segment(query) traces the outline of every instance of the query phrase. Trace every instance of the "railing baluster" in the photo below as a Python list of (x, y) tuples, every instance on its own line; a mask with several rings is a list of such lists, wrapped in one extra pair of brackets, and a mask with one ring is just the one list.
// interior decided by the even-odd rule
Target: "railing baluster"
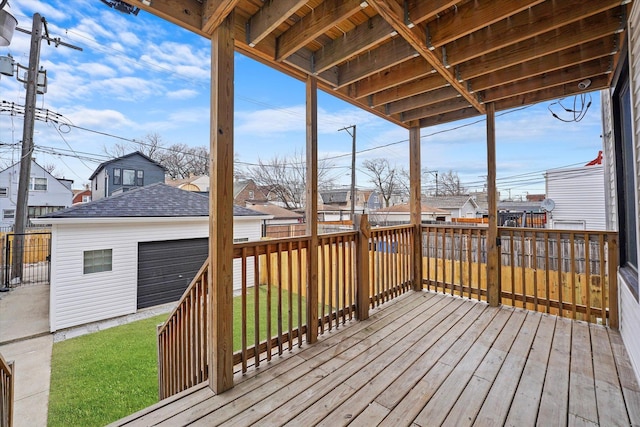
[(294, 291), (292, 271), (293, 259), (292, 242), (289, 240), (287, 248), (287, 273), (288, 287), (287, 285), (288, 293), (288, 350), (291, 351), (293, 347), (293, 289)]
[(266, 304), (265, 302), (266, 310), (266, 355), (267, 361), (271, 361), (272, 351), (271, 331), (272, 309), (272, 300), (272, 273), (273, 275), (272, 265), (271, 246), (267, 244), (266, 249), (267, 270), (266, 299)]
[(558, 291), (559, 309), (559, 313), (560, 317), (564, 317), (563, 298), (562, 269), (563, 271), (562, 264), (562, 237), (559, 231), (557, 234), (557, 285)]
[[(242, 275), (241, 280), (241, 301), (242, 319), (247, 319), (247, 249), (242, 247), (241, 266), (241, 271)], [(247, 323), (246, 320), (241, 322), (241, 339), (242, 371), (243, 373), (247, 371)]]
[[(282, 316), (283, 312), (282, 305), (282, 294), (283, 290), (282, 285), (282, 249), (281, 244), (279, 241), (277, 244), (277, 289), (278, 293), (277, 298), (277, 326), (278, 330), (277, 339), (278, 351), (278, 355), (282, 355), (283, 349), (283, 344), (282, 339), (283, 331)], [(270, 340), (271, 336), (267, 336), (267, 340)]]
[(575, 259), (575, 236), (572, 232), (569, 237), (570, 253), (570, 278), (571, 292), (572, 314), (572, 319), (577, 319), (577, 312), (576, 289), (576, 282)]
[[(260, 271), (259, 264), (260, 256), (265, 257), (265, 264), (266, 262), (266, 255), (260, 255), (256, 249), (254, 255), (254, 348), (258, 350), (260, 343), (260, 319), (259, 302), (260, 298), (259, 294), (260, 290)], [(256, 367), (260, 366), (260, 352), (255, 350), (254, 361)], [(267, 287), (268, 285), (268, 278), (267, 280)]]
[(532, 257), (533, 279), (533, 286), (534, 306), (534, 310), (537, 311), (539, 310), (538, 303), (538, 274), (537, 257), (538, 259), (537, 252), (537, 232), (533, 230), (532, 235)]
[(591, 237), (589, 233), (585, 232), (584, 236), (585, 258), (584, 264), (585, 266), (585, 287), (586, 293), (585, 297), (586, 301), (586, 320), (589, 322), (593, 322), (591, 315), (591, 299), (592, 285), (591, 276), (590, 243)]

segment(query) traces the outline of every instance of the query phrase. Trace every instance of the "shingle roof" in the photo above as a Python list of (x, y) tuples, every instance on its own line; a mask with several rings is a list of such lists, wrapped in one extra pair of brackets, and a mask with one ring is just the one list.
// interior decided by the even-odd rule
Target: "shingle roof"
[[(208, 216), (209, 199), (201, 194), (184, 190), (169, 186), (163, 183), (156, 183), (151, 185), (132, 190), (85, 204), (78, 205), (43, 216), (43, 218), (100, 218), (123, 217), (185, 217)], [(239, 206), (233, 205), (233, 216), (260, 216), (265, 214)]]
[(275, 219), (296, 219), (303, 218), (303, 215), (289, 210), (276, 205), (270, 204), (252, 204), (250, 209), (269, 215), (273, 215)]
[(88, 179), (91, 180), (103, 169), (109, 164), (124, 159), (131, 157), (135, 155), (138, 155), (146, 159), (150, 162), (160, 167), (166, 171), (166, 168), (162, 165), (149, 157), (138, 151), (130, 153), (123, 156), (106, 161), (100, 164)]
[(458, 209), (462, 207), (467, 201), (472, 200), (472, 203), (475, 203), (472, 198), (468, 195), (462, 195), (458, 196), (446, 196), (424, 197), (422, 199), (423, 203), (425, 203), (431, 206), (443, 209), (451, 209), (453, 208)]
[[(386, 213), (384, 212), (390, 213), (394, 212), (399, 213), (410, 213), (410, 204), (404, 203), (405, 204), (400, 204), (378, 209), (373, 212), (376, 213)], [(449, 214), (450, 212), (448, 211), (430, 206), (423, 203), (421, 207), (422, 213)]]

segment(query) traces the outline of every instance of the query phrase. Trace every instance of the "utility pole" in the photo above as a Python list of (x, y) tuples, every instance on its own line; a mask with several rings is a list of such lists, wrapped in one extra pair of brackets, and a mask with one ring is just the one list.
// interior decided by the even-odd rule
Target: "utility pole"
[(11, 279), (22, 278), (23, 266), (23, 256), (24, 236), (28, 210), (28, 197), (32, 157), (34, 145), (33, 140), (36, 101), (39, 70), (40, 49), (43, 29), (43, 18), (36, 12), (33, 16), (33, 22), (31, 34), (30, 52), (26, 86), (25, 109), (19, 179), (18, 186), (17, 202), (15, 216), (13, 260)]
[[(60, 45), (82, 51), (82, 48), (62, 42), (59, 38), (53, 39), (49, 37), (45, 18), (36, 12), (33, 16), (32, 31), (17, 28), (17, 30), (31, 35), (29, 63), (26, 80), (17, 79), (25, 84), (26, 89), (24, 113), (24, 119), (18, 188), (15, 216), (13, 250), (13, 259), (11, 273), (11, 279), (21, 281), (23, 270), (24, 237), (28, 214), (28, 201), (32, 156), (34, 149), (33, 135), (36, 116), (36, 104), (38, 91), (40, 71), (40, 56), (41, 40), (45, 39), (50, 45), (53, 40), (56, 47)], [(18, 69), (25, 68), (18, 64)], [(46, 85), (46, 76), (44, 84)]]
[[(350, 192), (351, 196), (350, 211), (350, 218), (353, 224), (355, 224), (355, 205), (356, 201), (355, 192), (355, 173), (356, 151), (356, 125), (351, 125), (338, 130), (341, 131), (345, 131), (352, 136), (352, 154), (351, 177), (351, 188)], [(353, 129), (352, 133), (348, 130)]]

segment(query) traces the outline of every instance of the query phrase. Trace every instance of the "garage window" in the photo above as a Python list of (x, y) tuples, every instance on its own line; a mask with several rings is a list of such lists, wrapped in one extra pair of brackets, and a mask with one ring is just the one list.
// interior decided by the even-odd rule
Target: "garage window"
[(96, 272), (111, 271), (112, 269), (112, 249), (103, 249), (101, 250), (84, 251), (83, 264), (83, 274), (98, 273)]

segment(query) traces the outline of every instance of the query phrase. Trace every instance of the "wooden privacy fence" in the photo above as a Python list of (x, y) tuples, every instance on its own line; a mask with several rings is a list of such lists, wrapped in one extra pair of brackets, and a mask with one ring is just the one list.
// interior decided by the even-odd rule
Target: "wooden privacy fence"
[[(597, 323), (617, 324), (617, 245), (617, 232), (533, 229), (499, 227), (499, 233), (501, 257), (499, 279), (501, 286), (501, 303)], [(423, 231), (423, 285), (429, 289), (486, 301), (486, 228), (446, 226), (424, 226)]]
[(15, 367), (14, 362), (6, 362), (0, 353), (0, 427), (11, 427), (13, 423), (14, 387), (15, 379)]

